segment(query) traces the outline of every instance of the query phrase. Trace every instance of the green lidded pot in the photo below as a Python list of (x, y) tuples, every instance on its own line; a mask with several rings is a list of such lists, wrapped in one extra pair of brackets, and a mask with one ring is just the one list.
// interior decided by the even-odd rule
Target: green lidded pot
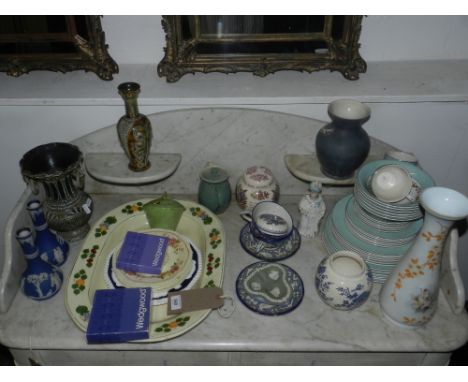
[(209, 162), (200, 175), (200, 180), (198, 192), (198, 199), (199, 203), (210, 209), (214, 213), (219, 214), (225, 211), (229, 206), (231, 199), (231, 188), (228, 180), (229, 176), (227, 172), (222, 168)]
[(183, 213), (185, 211), (185, 207), (180, 203), (175, 200), (170, 198), (166, 192), (161, 197), (153, 200), (143, 205), (143, 208), (150, 226), (152, 228), (161, 228), (175, 231)]

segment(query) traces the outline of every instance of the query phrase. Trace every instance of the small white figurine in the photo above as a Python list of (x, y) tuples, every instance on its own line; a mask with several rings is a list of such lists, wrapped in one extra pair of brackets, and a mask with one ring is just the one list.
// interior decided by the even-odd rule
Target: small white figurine
[(301, 214), (300, 222), (298, 230), (301, 236), (307, 238), (314, 238), (318, 231), (319, 224), (325, 213), (326, 209), (321, 193), (322, 189), (321, 183), (317, 181), (312, 181), (309, 186), (309, 191), (301, 200), (299, 204), (299, 210)]

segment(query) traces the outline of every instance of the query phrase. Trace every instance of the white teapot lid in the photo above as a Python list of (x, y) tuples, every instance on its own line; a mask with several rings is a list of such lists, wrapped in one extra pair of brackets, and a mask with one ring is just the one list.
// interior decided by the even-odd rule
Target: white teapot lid
[(245, 183), (250, 186), (257, 188), (269, 186), (275, 181), (274, 177), (271, 171), (267, 168), (263, 166), (250, 166), (245, 172), (243, 176)]

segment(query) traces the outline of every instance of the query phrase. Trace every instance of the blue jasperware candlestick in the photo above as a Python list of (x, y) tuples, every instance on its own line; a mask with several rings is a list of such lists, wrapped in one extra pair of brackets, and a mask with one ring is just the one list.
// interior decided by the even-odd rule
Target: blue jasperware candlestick
[(48, 227), (42, 207), (42, 203), (38, 200), (33, 200), (27, 203), (27, 208), (34, 226), (36, 233), (36, 245), (40, 254), (40, 258), (44, 261), (55, 266), (60, 266), (66, 262), (69, 249), (68, 243), (58, 235), (54, 234)]
[(16, 238), (21, 246), (27, 262), (27, 269), (22, 273), (21, 288), (22, 292), (29, 298), (36, 300), (45, 300), (51, 298), (60, 290), (63, 280), (63, 274), (59, 269), (43, 261), (39, 256), (39, 251), (34, 240), (31, 229), (27, 228), (21, 228), (16, 233)]

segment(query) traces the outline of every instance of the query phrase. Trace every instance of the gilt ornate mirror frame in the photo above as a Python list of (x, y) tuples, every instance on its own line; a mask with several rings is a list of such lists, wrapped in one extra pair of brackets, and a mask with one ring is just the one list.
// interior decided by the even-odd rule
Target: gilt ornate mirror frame
[[(249, 72), (262, 77), (280, 70), (291, 70), (311, 72), (322, 70), (339, 71), (346, 79), (357, 80), (360, 73), (366, 72), (366, 64), (359, 53), (359, 44), (362, 16), (310, 16), (318, 19), (319, 26), (311, 26), (311, 33), (283, 33), (250, 32), (219, 33), (206, 27), (205, 17), (233, 17), (231, 16), (162, 16), (162, 25), (166, 35), (165, 55), (158, 67), (158, 75), (166, 78), (167, 82), (176, 82), (187, 73), (204, 72), (220, 72), (224, 73)], [(270, 17), (268, 16), (233, 16), (237, 17)]]
[(26, 33), (21, 32), (15, 33), (8, 32), (0, 33), (0, 47), (4, 49), (0, 51), (0, 71), (5, 72), (9, 75), (16, 77), (34, 70), (44, 70), (66, 72), (81, 70), (94, 72), (98, 77), (104, 80), (112, 80), (114, 73), (118, 73), (118, 66), (108, 53), (105, 37), (101, 24), (100, 16), (58, 16), (63, 18), (64, 30), (59, 33), (40, 32)]

